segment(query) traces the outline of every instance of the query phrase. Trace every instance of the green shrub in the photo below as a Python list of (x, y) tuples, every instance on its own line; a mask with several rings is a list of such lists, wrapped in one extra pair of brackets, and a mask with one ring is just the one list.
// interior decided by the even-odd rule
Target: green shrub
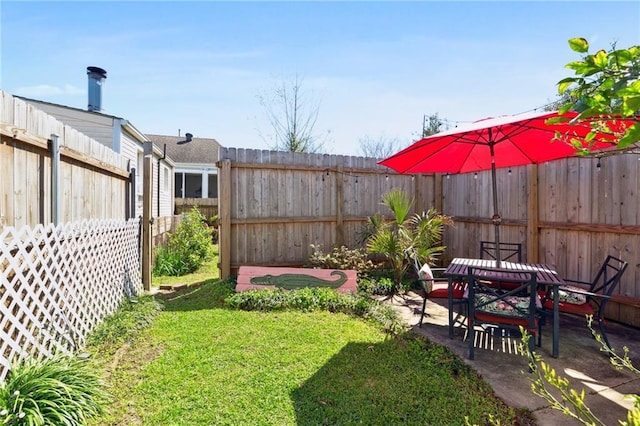
[(309, 258), (306, 266), (311, 267), (329, 269), (356, 270), (359, 275), (368, 273), (376, 269), (376, 265), (369, 259), (366, 250), (363, 248), (350, 249), (346, 246), (334, 247), (330, 253), (324, 253), (319, 245), (310, 244), (313, 252)]
[(212, 238), (212, 243), (214, 244), (218, 244), (219, 236), (218, 226), (219, 222), (219, 215), (217, 214), (212, 216), (211, 216), (208, 221), (208, 225), (210, 226)]
[(193, 207), (191, 211), (184, 214), (183, 220), (178, 226), (175, 234), (170, 234), (168, 244), (164, 247), (159, 248), (157, 251), (156, 260), (153, 271), (154, 275), (159, 276), (165, 275), (172, 276), (181, 276), (195, 271), (213, 254), (213, 248), (211, 230), (205, 224), (204, 216), (200, 213), (197, 207)]
[(157, 276), (182, 276), (189, 273), (187, 262), (183, 261), (183, 254), (181, 253), (171, 251), (168, 247), (158, 247), (156, 254), (156, 260), (153, 271), (153, 274)]
[(36, 426), (53, 425), (83, 426), (89, 420), (103, 414), (108, 395), (98, 375), (92, 371), (86, 361), (60, 354), (58, 354), (49, 359), (39, 360), (29, 358), (12, 365), (6, 382), (0, 385), (0, 422), (4, 425), (32, 425)]
[(396, 285), (392, 278), (383, 276), (377, 277), (364, 277), (358, 279), (358, 291), (368, 295), (388, 295), (396, 293)]
[(343, 294), (329, 288), (305, 288), (291, 291), (280, 289), (251, 290), (232, 294), (224, 300), (228, 307), (250, 311), (255, 310), (266, 311), (289, 310), (300, 310), (306, 312), (320, 310), (345, 313), (378, 322), (388, 333), (397, 334), (405, 330), (405, 326), (393, 307), (360, 294)]

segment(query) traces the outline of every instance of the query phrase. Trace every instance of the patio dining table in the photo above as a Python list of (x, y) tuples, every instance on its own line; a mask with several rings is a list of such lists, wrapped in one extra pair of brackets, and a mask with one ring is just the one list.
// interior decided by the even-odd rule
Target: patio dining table
[[(496, 261), (487, 259), (459, 258), (454, 258), (443, 273), (448, 278), (449, 337), (453, 338), (454, 319), (453, 314), (453, 283), (463, 281), (467, 279), (469, 267), (495, 268), (505, 272), (513, 271), (514, 273), (535, 271), (536, 275), (536, 281), (539, 286), (552, 286), (553, 292), (553, 334), (552, 356), (556, 359), (559, 355), (559, 301), (558, 292), (559, 286), (566, 284), (564, 280), (555, 270), (552, 266), (546, 264), (526, 263), (521, 263), (501, 261), (499, 269), (496, 266)], [(504, 277), (507, 279), (508, 275)]]

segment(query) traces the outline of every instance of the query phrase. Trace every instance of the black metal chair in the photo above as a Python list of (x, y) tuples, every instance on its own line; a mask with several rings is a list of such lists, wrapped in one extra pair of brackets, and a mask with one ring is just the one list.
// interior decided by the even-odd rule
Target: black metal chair
[[(504, 243), (500, 242), (500, 260), (509, 262), (522, 263), (522, 243)], [(497, 252), (497, 244), (492, 241), (480, 241), (480, 258), (483, 259), (497, 260), (498, 257)], [(500, 282), (493, 282), (492, 286), (508, 289), (512, 289), (518, 286), (519, 284), (506, 281)]]
[[(491, 268), (485, 268), (469, 267), (468, 274), (469, 298), (468, 319), (469, 359), (474, 359), (476, 325), (492, 325), (499, 329), (514, 330), (518, 331), (522, 327), (537, 338), (537, 345), (541, 345), (541, 324), (539, 311), (540, 303), (537, 291), (536, 272), (510, 271)], [(508, 281), (518, 285), (514, 289), (508, 290), (495, 287), (488, 284), (495, 281)], [(532, 337), (529, 341), (529, 350), (533, 352), (536, 342)]]
[[(416, 282), (420, 284), (423, 301), (419, 323), (419, 327), (422, 327), (423, 321), (426, 314), (426, 304), (428, 299), (448, 299), (448, 279), (435, 276), (442, 273), (447, 268), (432, 268), (427, 264), (421, 265), (420, 261), (415, 253), (410, 253), (413, 262), (413, 266), (417, 277)], [(453, 283), (453, 305), (459, 307), (466, 307), (467, 301), (465, 295), (466, 283), (462, 282)], [(458, 320), (460, 317), (460, 313), (457, 314), (455, 322), (462, 323)]]
[[(568, 285), (559, 287), (559, 312), (582, 316), (593, 315), (593, 320), (597, 323), (602, 337), (605, 343), (610, 346), (604, 327), (606, 306), (618, 284), (628, 265), (627, 262), (610, 255), (608, 255), (598, 270), (594, 279), (590, 282), (564, 278)], [(542, 304), (544, 311), (547, 315), (552, 315), (553, 309), (553, 288), (548, 288), (542, 297)]]
[(522, 243), (512, 243), (500, 242), (500, 252), (498, 256), (496, 242), (492, 241), (480, 241), (480, 259), (488, 259), (497, 260), (499, 256), (501, 261), (506, 261), (522, 263)]

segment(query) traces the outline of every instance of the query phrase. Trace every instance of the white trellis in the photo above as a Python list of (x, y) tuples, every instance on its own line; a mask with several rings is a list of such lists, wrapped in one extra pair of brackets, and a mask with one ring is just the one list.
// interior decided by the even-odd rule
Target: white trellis
[(139, 294), (142, 290), (139, 233), (139, 219), (126, 220), (94, 220), (55, 225), (38, 225), (32, 228), (26, 226), (19, 229), (6, 226), (0, 234), (0, 381), (5, 379), (11, 361), (16, 357), (31, 356), (40, 358), (49, 356), (56, 351), (73, 352), (80, 348), (89, 332), (108, 315), (115, 312), (124, 298)]

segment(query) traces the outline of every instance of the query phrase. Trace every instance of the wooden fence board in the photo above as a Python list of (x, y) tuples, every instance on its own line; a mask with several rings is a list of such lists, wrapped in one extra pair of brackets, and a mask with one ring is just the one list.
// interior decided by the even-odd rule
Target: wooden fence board
[[(14, 174), (5, 172), (1, 181), (0, 180), (1, 194), (7, 194), (7, 195), (0, 197), (0, 230), (8, 223), (13, 223), (13, 197), (8, 196), (14, 186)], [(13, 158), (13, 147), (4, 141), (4, 137), (0, 142), (0, 169), (5, 171), (12, 170)]]
[(590, 185), (593, 168), (589, 161), (577, 161), (579, 173), (577, 182), (572, 180), (572, 190), (576, 192), (577, 196), (577, 208), (576, 223), (589, 223), (592, 219), (592, 212), (591, 205), (593, 202), (593, 193), (591, 190)]
[[(620, 184), (614, 186), (614, 191), (619, 190), (618, 195), (614, 194), (614, 199), (619, 198), (620, 202), (620, 224), (625, 225), (634, 225), (638, 223), (637, 220), (638, 208), (640, 200), (637, 193), (638, 189), (638, 179), (637, 181), (639, 163), (636, 159), (630, 156), (623, 156), (615, 158), (619, 163), (616, 168), (617, 176), (616, 178), (620, 180)], [(607, 163), (609, 158), (604, 159)]]
[(97, 218), (125, 219), (125, 186), (128, 182), (127, 159), (33, 106), (0, 90), (2, 118), (0, 124), (2, 159), (3, 170), (7, 170), (0, 186), (0, 197), (3, 201), (0, 224), (0, 229), (5, 226), (31, 226), (52, 221), (52, 206), (51, 155), (47, 142), (54, 133), (59, 137), (61, 155), (59, 180), (60, 222)]

